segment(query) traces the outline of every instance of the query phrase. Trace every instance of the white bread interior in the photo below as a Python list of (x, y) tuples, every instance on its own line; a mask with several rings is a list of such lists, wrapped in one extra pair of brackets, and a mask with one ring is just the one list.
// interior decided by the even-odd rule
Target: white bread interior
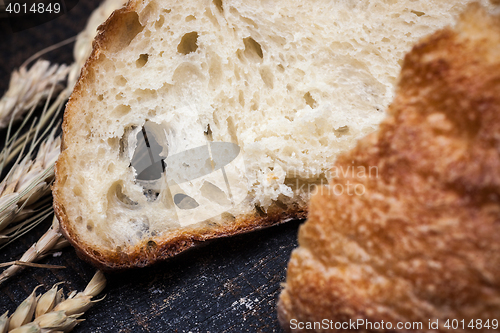
[[(231, 223), (231, 218), (253, 213), (257, 209), (265, 212), (274, 202), (286, 206), (306, 203), (310, 193), (296, 184), (317, 184), (324, 180), (337, 155), (353, 147), (358, 139), (375, 130), (385, 115), (384, 111), (392, 99), (403, 56), (418, 39), (453, 22), (469, 1), (428, 0), (424, 1), (289, 1), (188, 0), (184, 1), (149, 1), (130, 2), (128, 12), (121, 14), (120, 26), (107, 25), (82, 76), (66, 112), (64, 140), (65, 148), (61, 156), (64, 172), (60, 173), (56, 183), (68, 221), (80, 240), (95, 248), (123, 249), (181, 228), (190, 233), (209, 222), (181, 224), (169, 193), (161, 190), (156, 200), (144, 195), (144, 188), (131, 164), (138, 132), (147, 122), (160, 125), (164, 130), (164, 157), (190, 149), (208, 141), (233, 143), (239, 146), (242, 163), (226, 170), (227, 176), (245, 196), (244, 200), (223, 214), (210, 219), (211, 223)], [(195, 184), (188, 195), (198, 196), (202, 188)]]

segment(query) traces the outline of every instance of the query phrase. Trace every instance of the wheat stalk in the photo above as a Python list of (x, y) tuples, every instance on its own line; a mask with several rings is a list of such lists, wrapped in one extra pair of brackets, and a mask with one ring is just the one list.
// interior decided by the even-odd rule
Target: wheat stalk
[(105, 287), (106, 283), (106, 279), (101, 271), (97, 271), (83, 292), (77, 293), (74, 291), (65, 299), (61, 289), (56, 286), (61, 283), (56, 284), (48, 291), (45, 294), (37, 296), (36, 289), (20, 304), (10, 318), (5, 314), (0, 317), (0, 333), (8, 332), (13, 333), (38, 332), (69, 332), (82, 320), (78, 318), (94, 304), (100, 300), (92, 300), (92, 298), (98, 295)]
[[(47, 218), (53, 213), (53, 209), (50, 202), (50, 198), (48, 198), (42, 202), (47, 204), (42, 204), (40, 209), (35, 210), (31, 209), (25, 209), (21, 211), (21, 212), (13, 221), (14, 226), (4, 230), (0, 234), (0, 249), (2, 249), (18, 238), (31, 230)], [(30, 215), (32, 214), (36, 214), (25, 219), (24, 219), (26, 215)], [(15, 223), (19, 221), (23, 222)]]
[(43, 137), (49, 130), (54, 128), (53, 125), (65, 102), (71, 93), (71, 89), (67, 88), (60, 92), (55, 101), (49, 106), (48, 100), (44, 107), (43, 112), (40, 119), (34, 119), (31, 128), (21, 135), (21, 133), (35, 109), (34, 106), (26, 116), (14, 135), (10, 136), (10, 128), (14, 118), (9, 125), (5, 147), (3, 149), (0, 153), (0, 170), (1, 172), (4, 165), (10, 162), (20, 154), (29, 141), (33, 147), (33, 145), (39, 142), (37, 135), (42, 128), (46, 128), (44, 133), (39, 137)]
[[(60, 249), (70, 244), (64, 239), (61, 233), (59, 223), (56, 217), (54, 216), (52, 224), (48, 231), (23, 254), (19, 261), (23, 263), (32, 263), (42, 258), (52, 251)], [(4, 282), (24, 268), (25, 265), (13, 264), (2, 272), (0, 275), (0, 284)]]

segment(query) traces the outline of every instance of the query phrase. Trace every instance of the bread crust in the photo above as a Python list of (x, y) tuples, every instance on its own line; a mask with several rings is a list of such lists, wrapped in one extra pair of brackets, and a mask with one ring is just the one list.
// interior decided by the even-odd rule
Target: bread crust
[(307, 207), (298, 206), (293, 210), (270, 211), (264, 216), (249, 215), (237, 217), (233, 223), (216, 227), (211, 227), (208, 232), (188, 233), (182, 230), (169, 233), (167, 237), (154, 239), (134, 246), (132, 250), (128, 249), (129, 253), (107, 251), (89, 246), (79, 238), (77, 233), (72, 229), (63, 207), (57, 190), (54, 185), (54, 209), (61, 226), (61, 230), (64, 236), (76, 250), (79, 257), (89, 262), (100, 269), (108, 271), (144, 267), (169, 258), (209, 240), (236, 235), (284, 223), (294, 219), (305, 219), (307, 215)]
[(55, 214), (60, 222), (62, 233), (75, 248), (79, 257), (104, 270), (113, 270), (147, 266), (161, 260), (166, 259), (208, 240), (235, 235), (283, 223), (293, 219), (304, 219), (307, 214), (307, 204), (298, 204), (286, 210), (279, 207), (271, 207), (266, 215), (256, 215), (237, 216), (234, 222), (207, 229), (198, 229), (200, 232), (187, 232), (183, 230), (169, 232), (167, 236), (139, 243), (125, 252), (117, 252), (91, 247), (81, 239), (72, 227), (64, 208), (64, 197), (61, 190), (64, 183), (65, 172), (68, 161), (65, 152), (68, 142), (69, 133), (78, 125), (80, 112), (78, 108), (78, 101), (92, 77), (95, 64), (100, 54), (109, 42), (115, 36), (117, 27), (123, 24), (127, 14), (135, 14), (138, 1), (130, 1), (126, 6), (117, 10), (98, 28), (98, 32), (93, 44), (92, 52), (82, 69), (81, 73), (73, 92), (67, 104), (64, 115), (62, 140), (60, 157), (55, 166), (55, 182), (52, 188), (53, 193)]
[[(280, 296), (278, 314), (281, 325), (287, 332), (331, 331), (335, 329), (292, 329), (290, 322), (321, 322), (324, 318), (335, 323), (361, 319), (372, 322), (390, 322), (395, 326), (378, 329), (365, 326), (341, 330), (346, 332), (449, 331), (444, 326), (447, 320), (490, 320), (500, 314), (500, 174), (500, 146), (497, 141), (500, 125), (500, 17), (490, 16), (475, 3), (466, 10), (455, 29), (445, 28), (422, 41), (405, 57), (396, 98), (388, 110), (389, 116), (380, 126), (380, 130), (360, 140), (356, 148), (338, 158), (334, 168), (346, 170), (349, 166), (377, 167), (377, 177), (362, 177), (355, 173), (348, 172), (333, 179), (329, 190), (325, 189), (311, 199), (308, 221), (299, 228), (299, 247), (292, 254), (287, 273), (286, 286)], [(335, 194), (335, 187), (347, 183), (363, 185), (363, 195)], [(395, 329), (396, 322), (422, 322), (421, 328)], [(431, 329), (428, 323), (439, 319), (439, 329)], [(471, 331), (467, 325), (455, 331)]]

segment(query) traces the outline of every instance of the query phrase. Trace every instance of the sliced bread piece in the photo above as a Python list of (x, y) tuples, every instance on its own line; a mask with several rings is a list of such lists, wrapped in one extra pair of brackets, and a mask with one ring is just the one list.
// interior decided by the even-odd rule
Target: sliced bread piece
[(339, 157), (332, 170), (349, 170), (334, 177), (330, 186), (312, 197), (308, 221), (300, 227), (299, 246), (292, 254), (287, 271), (286, 287), (280, 295), (279, 318), (284, 330), (294, 332), (324, 332), (341, 330), (347, 332), (463, 332), (498, 330), (500, 307), (500, 217), (500, 16), (490, 16), (476, 4), (467, 9), (457, 26), (439, 31), (415, 46), (405, 59), (395, 100), (388, 109), (389, 116), (380, 126), (380, 130), (362, 139), (353, 150)]
[(417, 39), (452, 22), (468, 1), (311, 1), (238, 1), (234, 0), (143, 1), (133, 0), (126, 7), (115, 12), (100, 28), (93, 49), (65, 111), (63, 151), (57, 164), (54, 189), (55, 209), (65, 235), (84, 257), (103, 267), (116, 268), (143, 266), (178, 253), (205, 240), (239, 233), (305, 216), (311, 185), (321, 184), (338, 154), (354, 146), (357, 140), (376, 129), (390, 100), (403, 55)]

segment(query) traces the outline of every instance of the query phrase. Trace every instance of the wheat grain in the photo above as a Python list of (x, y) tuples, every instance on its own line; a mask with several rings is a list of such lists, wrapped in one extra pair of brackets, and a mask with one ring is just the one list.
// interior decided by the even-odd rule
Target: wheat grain
[(97, 271), (96, 273), (87, 286), (83, 292), (84, 295), (94, 297), (101, 293), (104, 288), (105, 288), (106, 284), (106, 280), (103, 273), (101, 271)]
[(61, 283), (56, 283), (51, 289), (41, 296), (36, 307), (35, 314), (35, 319), (46, 313), (52, 311), (55, 306), (62, 301), (64, 297), (62, 293), (62, 289), (58, 290), (57, 286)]
[(68, 299), (58, 304), (54, 309), (54, 311), (63, 311), (67, 315), (74, 315), (83, 312), (87, 311), (92, 305), (91, 298), (93, 296), (81, 295), (74, 298)]
[(58, 311), (53, 311), (45, 314), (40, 317), (36, 318), (33, 323), (37, 323), (41, 328), (50, 328), (61, 327), (59, 326), (64, 325), (68, 318), (67, 314), (62, 310)]
[(41, 328), (35, 323), (30, 323), (9, 331), (9, 333), (39, 333), (41, 332)]
[(53, 245), (52, 251), (56, 251), (64, 248), (65, 247), (69, 246), (71, 244), (63, 237), (61, 237), (54, 246)]
[(30, 322), (33, 316), (36, 307), (37, 301), (36, 290), (39, 286), (38, 285), (33, 291), (17, 308), (10, 318), (9, 331), (24, 325)]
[[(53, 166), (60, 152), (60, 137), (54, 138), (54, 130), (43, 143), (42, 141), (35, 159), (31, 160), (28, 155), (11, 169), (9, 173), (0, 184), (0, 244), (9, 242), (27, 232), (43, 220), (52, 210), (51, 206), (41, 211), (32, 218), (18, 223), (13, 227), (6, 229), (10, 225), (15, 223), (36, 210), (25, 207), (32, 206), (42, 197), (51, 192), (49, 185), (54, 176)], [(54, 220), (51, 228), (21, 257), (20, 261), (30, 263), (44, 256), (57, 245), (56, 249), (60, 249), (68, 244), (60, 235), (58, 221)], [(3, 271), (0, 275), (0, 284), (21, 270), (23, 266), (15, 264)]]
[[(82, 320), (78, 318), (94, 304), (100, 300), (92, 301), (91, 299), (102, 291), (107, 281), (102, 273), (98, 270), (83, 292), (77, 293), (73, 291), (66, 300), (62, 294), (62, 289), (58, 289), (56, 284), (48, 291), (43, 295), (37, 297), (35, 293), (36, 288), (32, 293), (18, 308), (12, 316), (10, 320), (9, 333), (16, 332), (69, 332)], [(36, 309), (35, 319), (33, 321), (33, 313)], [(0, 326), (2, 318), (6, 317), (6, 314), (0, 318)]]
[(8, 311), (1, 316), (0, 317), (0, 333), (5, 333), (8, 331), (9, 323)]
[(56, 86), (58, 91), (62, 88), (62, 84), (70, 70), (69, 66), (55, 64), (51, 66), (49, 61), (39, 59), (28, 70), (26, 65), (21, 66), (18, 71), (14, 70), (11, 76), (8, 90), (0, 100), (0, 128), (6, 128), (13, 117), (16, 120), (20, 119), (26, 111), (44, 101), (47, 97), (52, 86)]
[[(37, 155), (35, 159), (33, 160), (27, 173), (23, 173), (19, 179), (18, 184), (15, 191), (18, 193), (23, 193), (25, 189), (32, 187), (34, 182), (36, 185), (30, 191), (20, 198), (20, 203), (28, 200), (27, 205), (36, 200), (45, 193), (50, 192), (48, 181), (52, 179), (54, 175), (53, 172), (53, 166), (59, 156), (60, 150), (60, 145), (61, 141), (60, 137), (55, 138), (51, 134), (46, 141), (42, 142)], [(39, 176), (44, 175), (42, 178)], [(51, 172), (45, 172), (49, 170)]]
[[(39, 210), (28, 207), (51, 192), (49, 186), (54, 176), (53, 165), (60, 152), (60, 138), (55, 136), (55, 128), (40, 145), (36, 157), (32, 160), (33, 151), (39, 143), (38, 135), (41, 128), (48, 120), (48, 116), (58, 113), (62, 107), (63, 101), (60, 95), (54, 105), (50, 108), (46, 105), (42, 114), (42, 119), (35, 127), (36, 119), (34, 121), (31, 129), (19, 139), (19, 129), (11, 139), (10, 134), (10, 126), (7, 134), (6, 145), (0, 154), (0, 173), (4, 164), (9, 162), (15, 155), (19, 155), (17, 161), (0, 184), (0, 244), (8, 243), (30, 230), (42, 220), (43, 214), (39, 214), (36, 219), (22, 221), (27, 217)], [(28, 143), (31, 139), (31, 146), (25, 156), (21, 159), (24, 150)], [(9, 225), (24, 221), (6, 230)], [(25, 119), (19, 128), (22, 128), (26, 122)], [(47, 130), (40, 137), (44, 137)], [(50, 94), (53, 92), (53, 85)], [(22, 137), (24, 142), (20, 141)]]

